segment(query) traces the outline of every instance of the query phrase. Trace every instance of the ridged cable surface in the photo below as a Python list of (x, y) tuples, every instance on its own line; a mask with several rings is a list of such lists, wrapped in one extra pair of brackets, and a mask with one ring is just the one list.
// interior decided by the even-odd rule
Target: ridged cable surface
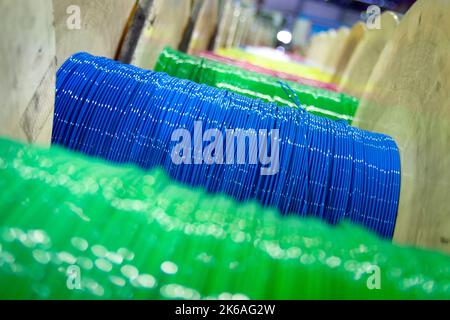
[[(168, 74), (179, 78), (188, 79), (198, 83), (205, 84), (215, 87), (229, 90), (252, 98), (258, 98), (268, 102), (274, 102), (282, 106), (299, 107), (284, 92), (280, 85), (280, 79), (268, 75), (262, 74), (212, 60), (188, 55), (169, 48), (166, 48), (161, 54), (155, 66), (155, 71), (164, 72)], [(326, 117), (333, 120), (343, 120), (351, 124), (359, 103), (358, 99), (345, 94), (288, 81), (286, 83), (291, 87), (298, 98), (303, 108), (313, 114)]]
[(0, 139), (0, 289), (0, 298), (43, 299), (198, 299), (203, 298), (250, 299), (366, 299), (450, 299), (450, 257), (418, 249), (397, 247), (357, 227), (345, 224), (334, 228), (312, 219), (282, 218), (272, 210), (264, 209), (254, 202), (242, 204), (220, 195), (211, 195), (173, 183), (160, 169), (145, 173), (133, 167), (116, 167), (57, 148), (46, 150)]
[[(346, 218), (387, 238), (392, 238), (395, 225), (400, 187), (400, 164), (397, 146), (390, 137), (353, 128), (345, 123), (315, 116), (299, 109), (282, 107), (192, 82), (118, 63), (110, 60), (81, 53), (70, 58), (58, 71), (55, 113), (52, 142), (91, 155), (98, 156), (117, 163), (134, 163), (146, 169), (161, 165), (171, 177), (186, 184), (205, 187), (208, 192), (223, 192), (241, 201), (256, 199), (264, 205), (278, 208), (283, 214), (295, 213), (301, 216), (315, 216), (334, 224)], [(237, 139), (226, 140), (227, 130), (254, 130), (256, 142), (246, 149), (245, 161), (239, 162)], [(215, 148), (211, 155), (212, 162), (206, 162), (209, 143), (205, 142), (205, 134), (210, 129), (219, 130), (222, 140), (216, 137), (223, 148)], [(173, 133), (181, 129), (185, 130), (190, 146), (178, 151), (179, 138), (173, 140)], [(261, 155), (272, 155), (271, 163), (253, 162), (249, 159), (260, 159)], [(273, 168), (272, 174), (268, 175), (263, 171)], [(182, 163), (174, 161), (174, 155), (181, 159)]]

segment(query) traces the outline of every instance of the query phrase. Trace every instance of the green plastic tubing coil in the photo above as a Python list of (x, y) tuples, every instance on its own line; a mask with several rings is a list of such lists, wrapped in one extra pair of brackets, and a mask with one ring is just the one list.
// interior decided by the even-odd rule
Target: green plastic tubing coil
[[(162, 52), (155, 66), (155, 71), (164, 72), (175, 77), (191, 80), (195, 82), (229, 90), (253, 98), (257, 98), (284, 106), (298, 107), (290, 91), (282, 87), (280, 80), (274, 77), (243, 69), (238, 67), (207, 59), (188, 55), (166, 47)], [(320, 88), (313, 87), (283, 80), (293, 91), (297, 96), (301, 105), (309, 112), (335, 120), (344, 120), (351, 124), (359, 102), (356, 98), (340, 93)]]
[(412, 248), (400, 248), (380, 239), (364, 230), (346, 223), (333, 227), (315, 220), (279, 216), (276, 212), (262, 208), (254, 202), (240, 204), (222, 195), (212, 195), (174, 183), (158, 169), (145, 173), (134, 167), (111, 166), (56, 147), (46, 150), (0, 139), (0, 283), (0, 298), (63, 299), (176, 299), (225, 298), (229, 299), (356, 298), (415, 298), (450, 299), (450, 256)]

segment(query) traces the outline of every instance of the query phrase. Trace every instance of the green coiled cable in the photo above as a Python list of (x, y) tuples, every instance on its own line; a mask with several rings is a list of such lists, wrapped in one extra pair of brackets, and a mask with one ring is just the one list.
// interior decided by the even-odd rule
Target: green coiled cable
[[(298, 107), (296, 103), (283, 88), (280, 84), (280, 80), (272, 76), (261, 74), (223, 63), (203, 58), (188, 55), (166, 47), (161, 54), (155, 66), (155, 71), (164, 72), (172, 76), (184, 79), (188, 79), (198, 83), (229, 90), (252, 98), (258, 98), (268, 102), (273, 102), (279, 105), (284, 106)], [(335, 92), (320, 88), (313, 87), (289, 81), (282, 81), (290, 86), (297, 96), (301, 104), (308, 111), (314, 114), (336, 120), (344, 120), (351, 124), (355, 115), (359, 101), (355, 98), (342, 93)]]
[(7, 299), (198, 299), (202, 298), (255, 299), (334, 299), (401, 298), (450, 299), (450, 256), (418, 249), (397, 247), (359, 228), (345, 223), (334, 228), (317, 220), (282, 217), (272, 210), (262, 208), (254, 202), (240, 204), (224, 196), (207, 194), (201, 190), (188, 188), (174, 183), (158, 169), (147, 173), (130, 166), (114, 166), (54, 147), (48, 150), (0, 139), (0, 278), (0, 298)]

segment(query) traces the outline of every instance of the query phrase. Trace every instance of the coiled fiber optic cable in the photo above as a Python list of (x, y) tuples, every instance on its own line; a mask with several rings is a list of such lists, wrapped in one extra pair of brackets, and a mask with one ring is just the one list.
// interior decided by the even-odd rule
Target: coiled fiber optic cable
[[(242, 69), (238, 67), (207, 59), (188, 55), (166, 47), (161, 54), (155, 66), (155, 71), (160, 72), (164, 72), (172, 76), (228, 90), (253, 98), (258, 98), (268, 102), (273, 102), (283, 106), (288, 105), (292, 107), (297, 107), (297, 103), (294, 103), (288, 99), (279, 84), (279, 79), (268, 75)], [(310, 86), (304, 85), (289, 81), (289, 86), (292, 87), (295, 93), (299, 98), (304, 108), (309, 112), (335, 120), (341, 119), (346, 121), (351, 124), (359, 103), (358, 99), (344, 94)]]
[[(398, 149), (391, 137), (354, 128), (343, 123), (312, 115), (300, 109), (282, 107), (192, 82), (171, 77), (165, 74), (142, 70), (81, 52), (67, 60), (58, 72), (54, 124), (52, 142), (91, 155), (101, 157), (116, 163), (134, 163), (146, 169), (161, 165), (172, 178), (192, 186), (204, 186), (208, 192), (223, 192), (240, 201), (256, 199), (264, 205), (279, 208), (282, 214), (295, 213), (301, 216), (312, 215), (333, 223), (346, 219), (364, 226), (387, 238), (392, 238), (395, 225), (400, 185), (400, 165)], [(241, 143), (232, 133), (246, 132)], [(208, 129), (215, 129), (213, 136), (207, 138)], [(181, 128), (184, 136), (172, 137)], [(267, 155), (267, 163), (261, 162), (261, 155)], [(217, 139), (216, 147), (210, 146)], [(233, 131), (228, 140), (229, 129)], [(243, 159), (238, 153), (243, 150)]]
[(334, 228), (312, 219), (281, 218), (274, 210), (264, 209), (255, 202), (240, 204), (221, 195), (212, 195), (174, 183), (158, 168), (146, 173), (133, 167), (113, 166), (54, 147), (48, 150), (0, 139), (0, 288), (0, 299), (191, 299), (215, 298), (236, 299), (450, 299), (450, 257), (419, 249), (397, 247), (356, 226), (344, 224)]
[(338, 91), (338, 90), (335, 84), (322, 82), (306, 78), (283, 72), (258, 66), (245, 61), (236, 60), (231, 58), (224, 57), (209, 51), (205, 51), (198, 54), (200, 57), (220, 62), (242, 68), (243, 69), (260, 73), (270, 75), (277, 78), (289, 81), (296, 82), (303, 85), (325, 89), (332, 91)]

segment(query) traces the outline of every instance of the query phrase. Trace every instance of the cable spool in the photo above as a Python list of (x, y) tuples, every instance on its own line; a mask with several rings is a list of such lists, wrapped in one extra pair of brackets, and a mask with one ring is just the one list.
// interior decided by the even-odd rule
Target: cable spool
[[(391, 238), (394, 230), (400, 187), (400, 165), (397, 146), (390, 137), (353, 128), (344, 123), (312, 115), (300, 109), (287, 108), (238, 95), (230, 92), (171, 77), (163, 73), (148, 71), (84, 53), (79, 53), (67, 60), (58, 72), (55, 113), (52, 142), (87, 154), (101, 157), (116, 163), (134, 163), (146, 169), (161, 165), (172, 178), (192, 186), (202, 186), (209, 192), (225, 193), (240, 201), (255, 199), (264, 205), (278, 208), (282, 214), (295, 213), (301, 216), (314, 216), (334, 224), (345, 218), (364, 226), (386, 238)], [(230, 129), (233, 134), (244, 131), (250, 136), (244, 136), (244, 152), (237, 136), (227, 140)], [(215, 132), (214, 139), (205, 139), (208, 133)], [(180, 129), (184, 135), (173, 137)]]
[(304, 85), (319, 88), (325, 89), (331, 91), (338, 91), (337, 87), (334, 84), (321, 82), (316, 80), (309, 79), (283, 72), (270, 69), (255, 65), (245, 61), (235, 60), (234, 59), (221, 56), (213, 52), (208, 51), (200, 52), (198, 56), (206, 59), (224, 63), (226, 64), (235, 66), (249, 71), (253, 71), (262, 74), (270, 75), (281, 79), (298, 83)]
[(0, 290), (1, 299), (198, 299), (202, 298), (257, 299), (450, 299), (450, 265), (448, 256), (415, 248), (401, 248), (380, 239), (362, 228), (346, 224), (333, 228), (319, 221), (281, 217), (273, 210), (264, 209), (254, 202), (241, 204), (220, 195), (212, 195), (174, 183), (159, 169), (145, 173), (133, 167), (113, 166), (57, 148), (43, 149), (0, 139), (0, 224), (0, 287), (12, 290)]
[[(258, 98), (268, 102), (274, 102), (282, 106), (287, 106), (296, 107), (296, 104), (285, 98), (283, 91), (279, 85), (279, 79), (268, 75), (246, 70), (220, 62), (188, 55), (169, 48), (166, 48), (161, 54), (155, 66), (155, 71), (164, 72), (172, 76), (185, 79), (215, 87), (224, 89), (253, 98)], [(294, 82), (289, 82), (289, 86), (293, 89), (300, 100), (303, 106), (308, 112), (334, 120), (344, 120), (351, 124), (359, 102), (356, 98), (344, 94), (306, 85), (302, 85)]]

